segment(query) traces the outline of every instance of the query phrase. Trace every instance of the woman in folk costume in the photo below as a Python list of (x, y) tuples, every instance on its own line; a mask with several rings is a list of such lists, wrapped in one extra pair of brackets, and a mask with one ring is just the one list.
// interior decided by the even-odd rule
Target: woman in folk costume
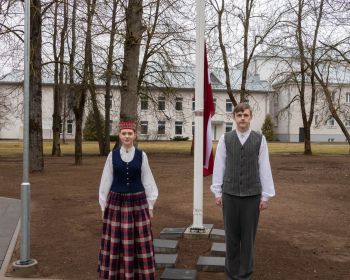
[(100, 279), (141, 280), (151, 280), (155, 279), (155, 264), (153, 244), (150, 219), (153, 217), (153, 207), (158, 196), (158, 190), (150, 168), (146, 154), (142, 151), (137, 149), (133, 146), (133, 142), (136, 137), (136, 123), (129, 121), (124, 121), (119, 123), (119, 136), (122, 146), (114, 150), (108, 155), (102, 175), (99, 191), (99, 200), (103, 213), (103, 230), (101, 238), (101, 249), (100, 247), (98, 270)]

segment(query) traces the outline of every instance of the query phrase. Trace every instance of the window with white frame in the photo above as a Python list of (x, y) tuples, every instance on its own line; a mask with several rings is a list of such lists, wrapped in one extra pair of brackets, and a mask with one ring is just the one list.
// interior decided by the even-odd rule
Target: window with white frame
[(109, 122), (109, 134), (111, 135), (113, 131), (113, 122), (111, 119)]
[(328, 126), (334, 126), (335, 125), (335, 121), (333, 117), (331, 116), (329, 116), (326, 123)]
[(233, 111), (233, 105), (230, 99), (226, 99), (226, 112), (228, 113), (232, 113)]
[(68, 134), (72, 134), (73, 132), (73, 120), (67, 120), (67, 132)]
[(331, 98), (334, 103), (336, 100), (336, 96), (337, 92), (335, 91), (334, 90), (331, 94)]
[(182, 111), (182, 107), (183, 99), (182, 97), (176, 97), (175, 104), (175, 109), (178, 111)]
[(160, 135), (164, 135), (165, 133), (165, 121), (158, 121), (158, 128), (157, 133)]
[(347, 120), (346, 118), (345, 125), (348, 129), (349, 127), (350, 129), (350, 118), (348, 118)]
[(158, 99), (158, 110), (164, 111), (165, 109), (165, 96), (159, 96)]
[(214, 109), (216, 112), (216, 105), (217, 99), (215, 98), (213, 99), (214, 105)]
[(148, 98), (146, 97), (141, 97), (141, 110), (148, 110)]
[(195, 122), (192, 122), (192, 134), (194, 137), (195, 131)]
[(195, 98), (192, 98), (192, 111), (195, 111)]
[(177, 121), (175, 123), (175, 135), (182, 135), (183, 127), (183, 122)]
[[(67, 120), (66, 123), (65, 128), (65, 132), (68, 134), (72, 134), (73, 132), (73, 120)], [(63, 133), (63, 122), (61, 122), (60, 127), (60, 133)]]
[(347, 92), (346, 95), (346, 103), (350, 103), (350, 92)]
[(233, 123), (231, 122), (226, 122), (225, 125), (225, 132), (229, 132), (232, 131), (233, 127)]
[(148, 121), (141, 121), (141, 129), (140, 133), (141, 135), (145, 135), (148, 134)]

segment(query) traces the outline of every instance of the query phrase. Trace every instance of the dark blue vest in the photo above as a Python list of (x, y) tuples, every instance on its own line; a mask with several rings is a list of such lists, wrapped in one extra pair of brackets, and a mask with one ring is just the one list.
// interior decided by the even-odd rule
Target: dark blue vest
[(120, 147), (112, 152), (113, 172), (113, 180), (111, 188), (111, 191), (121, 193), (134, 193), (144, 191), (144, 187), (141, 180), (142, 150), (135, 149), (135, 154), (133, 159), (129, 163), (125, 162), (121, 159), (120, 152)]

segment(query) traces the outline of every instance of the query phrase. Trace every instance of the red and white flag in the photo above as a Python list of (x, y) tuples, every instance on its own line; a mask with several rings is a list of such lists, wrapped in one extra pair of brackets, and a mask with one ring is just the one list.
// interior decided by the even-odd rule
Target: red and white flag
[(204, 124), (203, 135), (204, 139), (203, 144), (203, 176), (210, 176), (213, 172), (213, 162), (214, 164), (213, 155), (212, 135), (211, 122), (211, 118), (215, 113), (215, 109), (209, 73), (207, 55), (206, 47), (205, 45), (204, 62), (204, 118), (203, 120)]

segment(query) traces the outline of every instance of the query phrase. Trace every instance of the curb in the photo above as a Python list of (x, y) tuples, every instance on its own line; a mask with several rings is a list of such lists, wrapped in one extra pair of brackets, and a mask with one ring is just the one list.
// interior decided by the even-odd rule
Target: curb
[(13, 252), (15, 248), (16, 244), (20, 229), (20, 218), (15, 229), (15, 230), (6, 253), (5, 258), (2, 264), (0, 272), (0, 279), (4, 279), (6, 278), (5, 275), (7, 271), (8, 267), (12, 257)]

